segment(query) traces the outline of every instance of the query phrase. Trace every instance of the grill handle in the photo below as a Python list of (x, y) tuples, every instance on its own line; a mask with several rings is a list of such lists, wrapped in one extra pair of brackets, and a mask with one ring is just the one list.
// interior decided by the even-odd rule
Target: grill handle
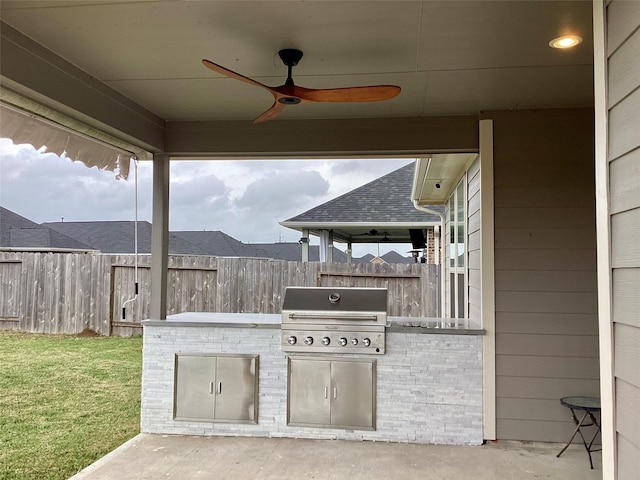
[(341, 314), (337, 315), (326, 314), (328, 315), (314, 314), (308, 314), (290, 313), (288, 316), (289, 319), (294, 320), (337, 320), (360, 321), (377, 321), (378, 316), (374, 314), (362, 314), (361, 315), (355, 314), (345, 315)]

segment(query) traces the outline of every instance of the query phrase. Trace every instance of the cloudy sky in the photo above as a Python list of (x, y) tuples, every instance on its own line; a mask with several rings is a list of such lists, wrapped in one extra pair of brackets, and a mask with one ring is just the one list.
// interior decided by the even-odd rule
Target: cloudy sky
[[(170, 208), (170, 230), (219, 230), (245, 243), (273, 243), (281, 241), (298, 241), (300, 233), (283, 227), (278, 223), (354, 189), (407, 164), (413, 160), (342, 159), (338, 160), (202, 161), (176, 161), (171, 163)], [(112, 172), (88, 168), (81, 163), (38, 151), (29, 145), (15, 145), (8, 139), (0, 138), (0, 205), (38, 223), (56, 221), (134, 220), (135, 216), (135, 183), (133, 165), (128, 181), (117, 180)], [(152, 164), (140, 161), (138, 165), (138, 220), (151, 221), (152, 187)], [(354, 245), (354, 256), (361, 256), (367, 253), (378, 254), (378, 245)], [(404, 254), (411, 247), (383, 244), (379, 246), (380, 255), (392, 248)], [(313, 236), (310, 243), (317, 245), (319, 240)], [(337, 244), (343, 251), (347, 246)]]

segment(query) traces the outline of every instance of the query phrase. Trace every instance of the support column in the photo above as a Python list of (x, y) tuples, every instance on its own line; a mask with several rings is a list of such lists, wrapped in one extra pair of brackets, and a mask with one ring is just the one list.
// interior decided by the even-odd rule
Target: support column
[(310, 244), (309, 230), (307, 229), (303, 229), (302, 232), (301, 244), (302, 246), (302, 262), (304, 263), (309, 261), (309, 242)]
[(486, 333), (483, 337), (483, 415), (484, 423), (483, 428), (485, 440), (493, 440), (497, 438), (496, 373), (496, 342), (495, 319), (495, 263), (494, 210), (493, 122), (490, 118), (479, 121), (480, 169), (480, 195), (481, 237), (480, 241), (481, 257), (481, 317), (482, 327)]
[(329, 232), (326, 230), (320, 230), (319, 233), (319, 262), (325, 263), (329, 261), (328, 256), (329, 258)]
[(350, 241), (348, 241), (347, 246), (347, 262), (348, 264), (352, 264), (353, 259), (352, 252), (352, 242)]
[(166, 320), (167, 300), (168, 237), (169, 225), (169, 206), (170, 156), (165, 154), (155, 154), (153, 160), (153, 201), (152, 224), (151, 253), (151, 285), (150, 308), (150, 319), (157, 320)]
[[(602, 464), (602, 479), (617, 479), (618, 475), (619, 454), (617, 440), (616, 412), (617, 402), (616, 396), (615, 345), (613, 306), (613, 284), (610, 188), (610, 165), (608, 156), (609, 142), (609, 111), (608, 95), (609, 91), (607, 81), (609, 75), (607, 50), (608, 2), (601, 0), (593, 0), (594, 52), (595, 146), (596, 208), (597, 262), (600, 372), (601, 424)], [(627, 462), (632, 463), (630, 451), (621, 455)]]

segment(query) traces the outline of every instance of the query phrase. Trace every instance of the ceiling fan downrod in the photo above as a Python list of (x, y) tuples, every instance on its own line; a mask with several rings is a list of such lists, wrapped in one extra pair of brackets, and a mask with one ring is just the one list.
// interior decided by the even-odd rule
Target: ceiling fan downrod
[[(294, 87), (295, 85), (292, 76), (292, 68), (298, 64), (303, 55), (302, 51), (295, 49), (281, 49), (278, 53), (282, 61), (288, 68), (287, 78), (284, 85)], [(287, 105), (299, 104), (302, 99), (292, 96), (278, 98), (278, 102)]]

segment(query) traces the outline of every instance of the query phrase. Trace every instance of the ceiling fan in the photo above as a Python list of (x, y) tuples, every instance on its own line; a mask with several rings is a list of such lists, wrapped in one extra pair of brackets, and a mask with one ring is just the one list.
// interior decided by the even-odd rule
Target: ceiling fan
[(354, 236), (352, 237), (360, 237), (364, 236), (367, 237), (376, 238), (383, 237), (378, 241), (383, 242), (389, 242), (391, 241), (390, 236), (392, 235), (388, 232), (381, 232), (375, 229), (372, 229), (367, 232), (352, 235)]
[(255, 119), (253, 123), (260, 123), (273, 119), (283, 110), (285, 106), (311, 102), (366, 102), (388, 100), (400, 94), (401, 87), (393, 85), (382, 85), (324, 89), (314, 89), (306, 88), (295, 85), (292, 76), (292, 68), (297, 65), (303, 55), (302, 51), (295, 49), (283, 49), (278, 52), (281, 59), (288, 68), (287, 79), (283, 85), (275, 87), (270, 87), (205, 59), (201, 60), (205, 66), (218, 73), (267, 90), (274, 96), (274, 103), (268, 110)]

